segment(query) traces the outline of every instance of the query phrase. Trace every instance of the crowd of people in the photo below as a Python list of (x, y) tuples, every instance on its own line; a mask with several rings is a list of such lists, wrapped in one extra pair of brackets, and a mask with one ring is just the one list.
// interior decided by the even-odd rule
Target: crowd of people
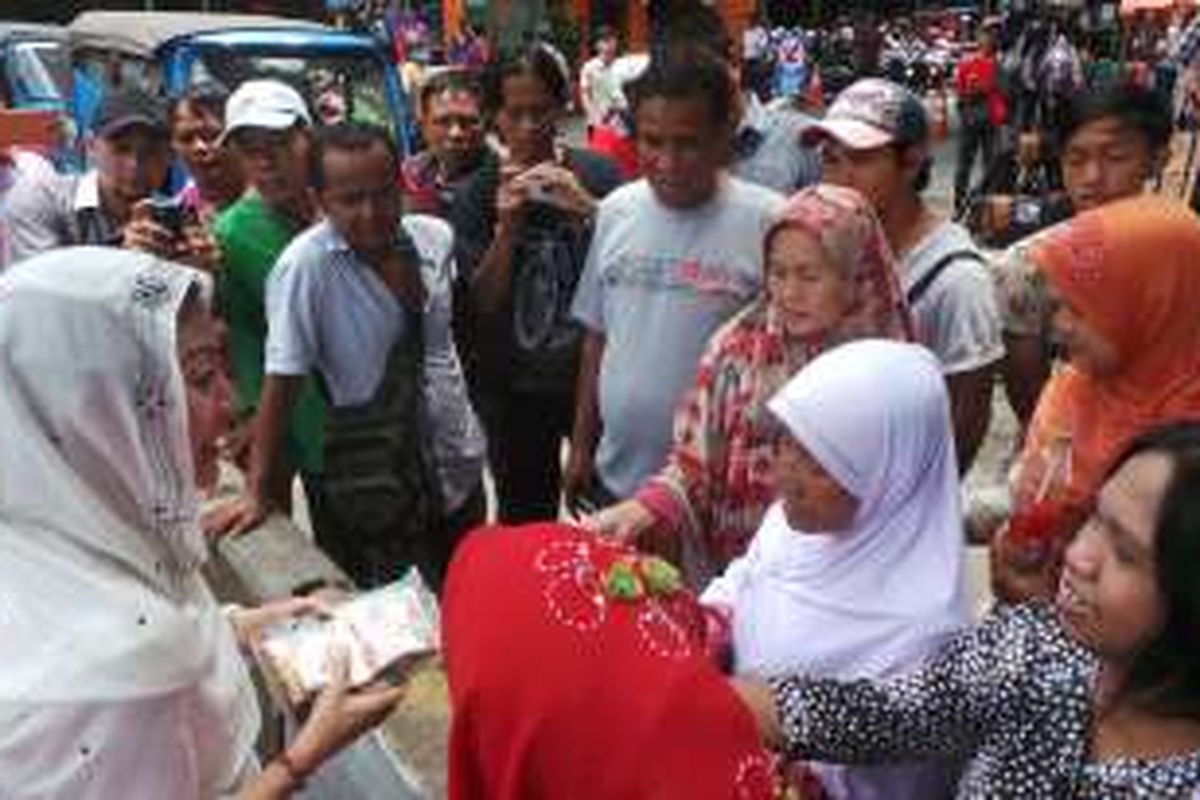
[[(221, 609), (200, 572), (215, 538), (243, 533), (290, 507), (299, 481), (317, 544), (361, 589), (384, 585), (415, 566), (443, 600), (444, 657), (452, 704), (449, 780), (451, 798), (774, 798), (1193, 797), (1200, 785), (1200, 220), (1184, 202), (1152, 191), (1175, 125), (1161, 88), (1128, 80), (1077, 88), (1031, 125), (1057, 142), (1040, 161), (1062, 188), (1051, 209), (997, 259), (928, 200), (934, 133), (927, 105), (909, 86), (877, 75), (853, 80), (826, 100), (810, 91), (818, 75), (786, 73), (769, 103), (710, 6), (673, 22), (630, 80), (612, 84), (617, 39), (602, 28), (580, 76), (588, 144), (567, 135), (574, 81), (560, 54), (542, 44), (422, 77), (413, 94), (425, 149), (404, 157), (386, 129), (357, 121), (325, 124), (287, 82), (252, 78), (225, 96), (197, 90), (167, 104), (130, 87), (107, 93), (96, 112), (89, 172), (62, 175), (34, 152), (9, 153), (0, 295), (0, 637), (14, 654), (0, 676), (0, 797), (286, 798), (328, 758), (393, 710), (405, 690), (380, 683), (350, 688), (339, 654), (298, 735), (263, 764), (253, 751), (259, 716), (242, 656), (270, 622), (321, 610), (309, 597), (252, 609)], [(961, 482), (980, 452), (1000, 384), (1022, 425), (1007, 520), (972, 535), (990, 547), (994, 605), (978, 621), (966, 598), (967, 517)], [(985, 27), (978, 55), (959, 64), (964, 107), (996, 81), (1006, 33)], [(245, 472), (243, 493), (200, 512), (225, 458)], [(964, 148), (989, 150), (995, 103), (985, 100), (963, 134)], [(796, 64), (810, 43), (790, 33), (777, 44)], [(174, 162), (191, 178), (173, 198), (163, 195)]]

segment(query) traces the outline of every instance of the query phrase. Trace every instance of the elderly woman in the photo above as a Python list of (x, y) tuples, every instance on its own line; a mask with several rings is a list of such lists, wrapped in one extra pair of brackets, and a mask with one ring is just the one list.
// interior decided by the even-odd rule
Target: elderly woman
[(869, 204), (852, 189), (820, 185), (801, 191), (789, 201), (766, 236), (766, 295), (732, 320), (713, 337), (700, 363), (696, 384), (676, 413), (674, 441), (667, 465), (631, 499), (601, 511), (586, 522), (592, 529), (631, 541), (652, 534), (674, 549), (682, 545), (683, 564), (689, 583), (700, 588), (746, 548), (774, 495), (769, 475), (778, 427), (772, 424), (765, 403), (799, 369), (822, 352), (841, 343), (866, 337), (911, 338), (910, 320), (899, 287), (896, 266), (881, 227)]
[[(731, 625), (734, 669), (761, 675), (797, 671), (810, 676), (843, 679), (894, 677), (914, 672), (968, 622), (963, 579), (964, 546), (955, 449), (948, 396), (936, 356), (918, 344), (866, 339), (846, 344), (819, 356), (796, 375), (768, 403), (769, 413), (782, 427), (773, 470), (777, 501), (770, 507), (749, 548), (701, 596), (702, 602), (718, 609)], [(875, 765), (813, 765), (828, 795), (835, 800), (923, 800), (945, 796), (951, 772), (944, 763)]]
[(377, 688), (350, 693), (339, 678), (316, 702), (309, 721), (285, 752), (260, 771), (253, 750), (259, 724), (255, 695), (237, 648), (252, 637), (256, 622), (295, 611), (301, 602), (231, 621), (222, 614), (199, 571), (207, 553), (198, 522), (196, 483), (215, 472), (216, 440), (229, 421), (229, 386), (222, 369), (220, 335), (206, 304), (210, 289), (205, 275), (143, 254), (108, 248), (61, 249), (21, 263), (0, 276), (0, 517), (0, 639), (6, 664), (0, 672), (0, 797), (60, 797), (75, 800), (185, 800), (234, 795), (247, 799), (286, 797), (325, 757), (380, 720), (399, 699), (398, 690)]
[(1095, 511), (1067, 549), (1064, 571), (1054, 605), (1000, 606), (976, 628), (959, 635), (922, 671), (890, 681), (844, 681), (799, 674), (778, 676), (769, 683), (745, 679), (736, 684), (758, 719), (767, 740), (791, 757), (850, 763), (880, 763), (942, 755), (967, 759), (957, 798), (1192, 797), (1200, 787), (1200, 611), (1196, 590), (1200, 567), (1200, 425), (1189, 423), (1151, 431), (1139, 437), (1118, 457), (1099, 488)]

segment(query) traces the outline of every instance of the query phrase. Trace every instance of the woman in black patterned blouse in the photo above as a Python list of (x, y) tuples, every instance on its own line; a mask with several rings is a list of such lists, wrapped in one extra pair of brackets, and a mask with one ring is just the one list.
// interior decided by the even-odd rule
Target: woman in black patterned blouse
[(794, 758), (838, 762), (881, 762), (917, 759), (929, 755), (957, 755), (966, 761), (957, 798), (1192, 798), (1200, 788), (1200, 423), (1183, 423), (1142, 434), (1118, 460), (1100, 492), (1093, 515), (1069, 547), (1055, 605), (999, 606), (979, 627), (958, 637), (918, 674), (890, 682), (815, 680), (798, 675), (761, 681), (737, 679), (735, 685), (759, 720), (766, 739)]

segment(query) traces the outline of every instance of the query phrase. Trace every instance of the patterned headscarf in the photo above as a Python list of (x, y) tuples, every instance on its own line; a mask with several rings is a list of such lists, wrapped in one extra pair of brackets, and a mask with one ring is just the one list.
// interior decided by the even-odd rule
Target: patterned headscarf
[(453, 712), (449, 746), (449, 799), (489, 797), (498, 800), (559, 797), (580, 800), (658, 796), (708, 800), (770, 800), (776, 793), (775, 762), (763, 749), (754, 722), (705, 652), (702, 611), (668, 567), (587, 532), (552, 522), (516, 528), (479, 529), (460, 545), (445, 585), (442, 622), (446, 670)]
[[(69, 767), (37, 775), (33, 783), (49, 796), (80, 796), (79, 776), (106, 781), (113, 763), (137, 763), (159, 726), (115, 725), (122, 709), (141, 709), (137, 701), (190, 692), (188, 729), (198, 732), (193, 773), (182, 767), (188, 737), (181, 727), (173, 780), (192, 778), (192, 796), (214, 797), (236, 784), (258, 731), (258, 708), (231, 629), (199, 570), (208, 552), (201, 531), (188, 429), (186, 387), (178, 351), (178, 315), (189, 297), (206, 304), (211, 294), (208, 276), (144, 253), (103, 246), (56, 249), (12, 266), (0, 278), (0, 572), (0, 641), (8, 657), (0, 676), (0, 708), (23, 707), (22, 723), (0, 734), (0, 795), (13, 797), (12, 769), (57, 747), (59, 752), (92, 742)], [(146, 766), (150, 782), (172, 767), (156, 764)], [(110, 765), (93, 774), (87, 758), (103, 759)], [(84, 716), (108, 705), (111, 715)], [(16, 795), (26, 786), (18, 775)]]
[(776, 234), (787, 228), (802, 230), (818, 241), (830, 264), (844, 277), (856, 283), (856, 302), (849, 312), (827, 335), (840, 341), (870, 336), (913, 339), (911, 321), (904, 302), (897, 265), (879, 220), (867, 200), (852, 188), (820, 184), (802, 190), (789, 199), (778, 213), (776, 221), (767, 232), (764, 246), (768, 255)]

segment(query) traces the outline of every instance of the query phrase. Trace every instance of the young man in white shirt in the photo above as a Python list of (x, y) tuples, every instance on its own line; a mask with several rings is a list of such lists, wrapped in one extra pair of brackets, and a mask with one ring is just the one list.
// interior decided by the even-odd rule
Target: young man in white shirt
[(599, 31), (595, 39), (595, 55), (581, 66), (580, 73), (580, 96), (587, 123), (589, 134), (597, 126), (606, 124), (611, 113), (619, 108), (623, 101), (623, 96), (612, 67), (617, 56), (619, 44), (616, 32), (605, 25)]
[(985, 436), (990, 422), (993, 385), (1004, 354), (999, 311), (993, 282), (986, 262), (965, 228), (935, 214), (921, 199), (932, 166), (927, 119), (922, 103), (904, 87), (881, 79), (864, 79), (848, 87), (836, 99), (823, 120), (805, 131), (804, 143), (821, 148), (824, 181), (857, 189), (874, 205), (902, 270), (900, 277), (915, 319), (919, 339), (940, 358), (950, 394), (960, 472), (967, 473)]

